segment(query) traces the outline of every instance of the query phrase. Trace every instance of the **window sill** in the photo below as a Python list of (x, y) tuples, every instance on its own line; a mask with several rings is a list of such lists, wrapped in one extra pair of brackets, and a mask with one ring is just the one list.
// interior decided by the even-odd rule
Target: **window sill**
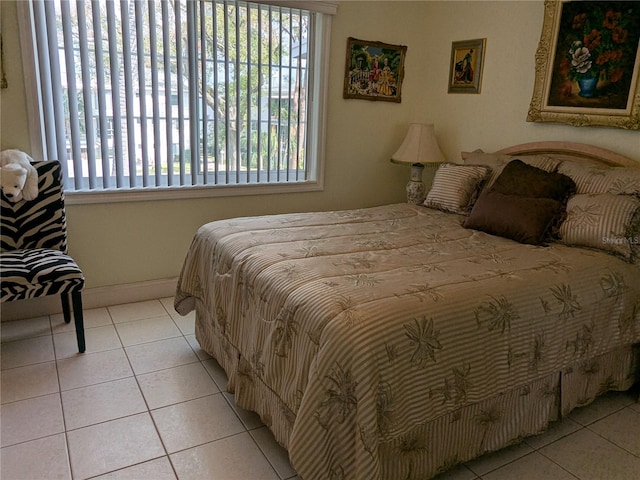
[(81, 191), (65, 192), (65, 205), (71, 205), (111, 203), (146, 201), (154, 201), (186, 199), (204, 198), (295, 193), (322, 191), (324, 188), (321, 182), (305, 182), (278, 184), (248, 185), (225, 185), (191, 186), (154, 188), (125, 189), (117, 190)]

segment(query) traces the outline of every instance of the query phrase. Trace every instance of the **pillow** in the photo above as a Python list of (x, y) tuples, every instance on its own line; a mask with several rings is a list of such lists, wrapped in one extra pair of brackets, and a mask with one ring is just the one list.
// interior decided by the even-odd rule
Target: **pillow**
[(425, 206), (448, 212), (462, 214), (468, 214), (473, 202), (476, 198), (479, 191), (490, 170), (487, 166), (482, 166), (462, 165), (449, 163), (445, 163), (440, 165), (435, 174), (431, 188), (424, 202)]
[(576, 187), (574, 181), (562, 174), (547, 172), (543, 170), (526, 164), (520, 160), (517, 159), (510, 162), (502, 169), (502, 173), (497, 177), (491, 189), (507, 195), (515, 195), (523, 197), (542, 198), (550, 198), (558, 201), (565, 202), (570, 195), (575, 192)]
[(491, 153), (486, 153), (481, 150), (477, 150), (472, 152), (461, 152), (461, 157), (464, 164), (486, 165), (494, 169), (501, 167), (513, 159), (510, 155)]
[(538, 245), (543, 243), (548, 232), (564, 208), (562, 202), (548, 198), (536, 198), (505, 194), (491, 189), (481, 193), (470, 214), (463, 224), (464, 227), (477, 230), (511, 239), (522, 243)]
[(548, 238), (561, 219), (567, 199), (575, 189), (575, 184), (571, 179), (563, 175), (546, 171), (526, 164), (516, 159), (506, 165), (491, 187), (480, 195), (469, 217), (463, 226), (512, 239), (522, 243), (540, 245)]
[(598, 249), (620, 256), (626, 260), (632, 262), (636, 259), (640, 242), (640, 200), (630, 195), (616, 195), (608, 193), (602, 194), (578, 194), (569, 199), (567, 206), (567, 217), (560, 227), (559, 233), (561, 242), (568, 245), (584, 246)]
[(545, 155), (530, 155), (516, 156), (508, 154), (486, 153), (481, 150), (476, 150), (472, 152), (461, 152), (461, 157), (464, 164), (478, 164), (490, 166), (493, 169), (503, 166), (515, 159), (519, 159), (532, 166), (551, 172), (556, 171), (561, 163), (561, 160)]
[(486, 153), (479, 150), (472, 152), (462, 152), (461, 154), (464, 164), (486, 165), (491, 167), (492, 171), (485, 184), (485, 190), (491, 187), (496, 179), (502, 172), (504, 166), (514, 159), (518, 159), (527, 164), (548, 172), (556, 172), (561, 161), (545, 155), (535, 155), (515, 157), (511, 155), (491, 153)]
[(640, 168), (624, 167), (608, 167), (599, 165), (587, 164), (570, 161), (566, 161), (561, 164), (558, 171), (568, 176), (574, 180), (577, 186), (577, 194), (597, 194), (601, 193), (624, 194), (640, 196)]

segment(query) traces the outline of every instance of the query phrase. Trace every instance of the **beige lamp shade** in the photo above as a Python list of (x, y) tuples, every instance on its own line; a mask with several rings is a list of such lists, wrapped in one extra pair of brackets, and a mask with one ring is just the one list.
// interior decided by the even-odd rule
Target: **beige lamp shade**
[(426, 189), (422, 179), (422, 174), (425, 164), (437, 164), (445, 162), (445, 158), (438, 145), (435, 135), (434, 124), (410, 124), (408, 132), (403, 142), (398, 149), (391, 157), (391, 161), (395, 163), (407, 163), (412, 165), (410, 179), (406, 187), (408, 203), (417, 204), (422, 204), (426, 196)]
[(410, 124), (408, 132), (403, 142), (395, 153), (391, 157), (391, 161), (397, 163), (421, 164), (436, 163), (443, 163), (445, 158), (438, 145), (435, 135), (434, 124)]

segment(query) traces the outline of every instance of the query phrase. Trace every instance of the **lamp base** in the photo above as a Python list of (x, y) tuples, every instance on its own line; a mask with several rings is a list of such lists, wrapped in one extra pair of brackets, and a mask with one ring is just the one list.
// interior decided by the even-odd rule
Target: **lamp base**
[(406, 187), (407, 197), (407, 202), (411, 204), (422, 204), (426, 197), (426, 188), (422, 180), (422, 173), (424, 168), (424, 164), (414, 163), (411, 168), (411, 178)]
[(407, 196), (407, 203), (414, 204), (418, 205), (423, 203), (426, 197), (426, 189), (424, 183), (421, 181), (416, 181), (410, 180), (407, 184), (406, 188)]

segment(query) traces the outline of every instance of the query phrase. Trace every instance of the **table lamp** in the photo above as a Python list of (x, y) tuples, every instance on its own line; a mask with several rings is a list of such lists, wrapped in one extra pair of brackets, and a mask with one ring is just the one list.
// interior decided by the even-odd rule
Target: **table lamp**
[(433, 124), (419, 124), (415, 123), (409, 125), (409, 130), (404, 140), (398, 149), (391, 157), (391, 161), (395, 163), (406, 163), (411, 164), (411, 177), (406, 187), (408, 203), (417, 204), (422, 204), (426, 196), (426, 189), (422, 179), (422, 175), (425, 164), (437, 164), (445, 162), (445, 158), (438, 145)]

